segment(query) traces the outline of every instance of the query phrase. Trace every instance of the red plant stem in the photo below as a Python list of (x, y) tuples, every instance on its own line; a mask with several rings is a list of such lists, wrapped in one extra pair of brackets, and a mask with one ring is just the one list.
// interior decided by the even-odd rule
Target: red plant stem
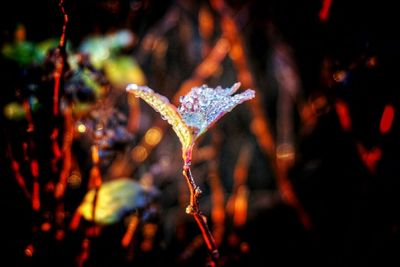
[(14, 174), (15, 179), (17, 183), (21, 188), (23, 191), (25, 197), (29, 200), (31, 199), (31, 196), (26, 186), (25, 180), (23, 176), (22, 176), (20, 172), (20, 168), (19, 164), (16, 160), (12, 158), (11, 163), (11, 167)]
[(64, 57), (61, 52), (65, 49), (65, 43), (66, 29), (68, 21), (68, 16), (65, 11), (63, 4), (64, 0), (60, 0), (59, 5), (64, 17), (64, 21), (62, 33), (59, 43), (58, 53), (55, 64), (55, 70), (53, 75), (54, 77), (54, 84), (53, 105), (53, 115), (56, 116), (59, 114), (59, 92), (61, 79), (64, 67)]
[[(68, 106), (64, 111), (64, 132), (63, 136), (61, 152), (61, 156), (63, 160), (59, 176), (59, 180), (57, 184), (56, 189), (54, 193), (57, 199), (61, 199), (64, 195), (66, 188), (67, 184), (67, 180), (70, 174), (72, 157), (71, 146), (72, 146), (74, 130), (73, 127), (73, 121), (72, 108)], [(54, 145), (58, 146), (57, 140), (53, 140)]]
[(208, 226), (206, 217), (200, 210), (198, 202), (198, 198), (201, 193), (200, 188), (196, 184), (191, 173), (190, 166), (190, 159), (186, 159), (183, 168), (183, 176), (184, 176), (190, 191), (190, 203), (186, 210), (186, 213), (191, 214), (194, 218), (200, 229), (204, 240), (210, 253), (211, 259), (215, 264), (219, 257), (219, 253), (214, 239), (210, 230)]
[(332, 4), (332, 0), (323, 0), (323, 3), (321, 9), (319, 13), (319, 18), (321, 22), (326, 22), (328, 20), (329, 16), (330, 9)]
[(392, 126), (394, 117), (395, 111), (394, 107), (390, 104), (386, 104), (388, 105), (385, 105), (383, 113), (381, 118), (380, 125), (380, 132), (381, 134), (385, 134), (389, 132)]
[[(53, 115), (56, 116), (58, 115), (59, 111), (58, 103), (59, 95), (59, 91), (61, 75), (58, 70), (59, 69), (58, 67), (54, 74), (54, 87), (53, 104)], [(62, 68), (63, 67), (59, 68), (62, 69)]]
[(59, 43), (60, 48), (65, 46), (65, 44), (66, 28), (69, 20), (68, 16), (65, 11), (63, 4), (64, 4), (64, 0), (60, 0), (59, 5), (60, 8), (64, 18), (64, 22), (63, 26), (62, 33)]
[(20, 171), (20, 165), (16, 159), (14, 158), (11, 146), (10, 144), (7, 145), (6, 154), (7, 156), (10, 160), (12, 172), (13, 172), (15, 179), (17, 183), (23, 191), (25, 197), (29, 200), (31, 200), (31, 196), (27, 188), (25, 179), (22, 175)]
[(39, 211), (40, 209), (41, 202), (40, 199), (40, 193), (39, 174), (39, 167), (38, 162), (36, 159), (32, 159), (30, 163), (30, 167), (33, 178), (33, 183), (32, 202), (32, 209), (35, 211)]

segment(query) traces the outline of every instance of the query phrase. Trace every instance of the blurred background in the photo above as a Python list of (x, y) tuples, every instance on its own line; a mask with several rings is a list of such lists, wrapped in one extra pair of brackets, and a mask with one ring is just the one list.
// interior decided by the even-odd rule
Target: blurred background
[(182, 174), (181, 148), (178, 139), (166, 122), (146, 103), (127, 94), (124, 88), (131, 83), (149, 86), (178, 106), (180, 98), (194, 86), (229, 87), (238, 81), (242, 84), (239, 91), (250, 88), (256, 91), (256, 98), (240, 105), (226, 115), (198, 140), (193, 155), (192, 172), (203, 193), (199, 201), (220, 251), (219, 266), (399, 266), (400, 232), (399, 129), (399, 107), (398, 64), (400, 57), (397, 10), (390, 1), (290, 0), (197, 0), (100, 0), (28, 1), (10, 1), (1, 10), (1, 24), (0, 168), (2, 260), (12, 266), (207, 266), (207, 249), (193, 217), (185, 213), (190, 194)]

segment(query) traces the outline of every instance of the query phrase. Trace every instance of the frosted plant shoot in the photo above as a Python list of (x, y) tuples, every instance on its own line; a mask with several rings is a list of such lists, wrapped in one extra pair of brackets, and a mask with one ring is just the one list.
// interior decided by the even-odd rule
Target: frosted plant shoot
[(190, 203), (186, 209), (186, 213), (191, 214), (197, 222), (214, 264), (219, 256), (219, 254), (214, 239), (208, 227), (206, 218), (199, 209), (198, 198), (201, 194), (201, 190), (196, 184), (190, 169), (193, 148), (196, 140), (210, 128), (218, 119), (238, 105), (255, 97), (255, 92), (250, 89), (238, 94), (233, 95), (240, 88), (240, 83), (235, 83), (232, 87), (223, 89), (219, 86), (215, 88), (211, 88), (206, 85), (192, 88), (188, 94), (180, 98), (180, 105), (178, 108), (171, 104), (167, 98), (155, 92), (150, 88), (146, 86), (139, 86), (135, 84), (128, 85), (126, 89), (129, 92), (142, 99), (161, 114), (162, 118), (170, 124), (180, 140), (182, 147), (182, 157), (184, 162), (183, 169), (183, 174), (189, 187), (190, 195)]

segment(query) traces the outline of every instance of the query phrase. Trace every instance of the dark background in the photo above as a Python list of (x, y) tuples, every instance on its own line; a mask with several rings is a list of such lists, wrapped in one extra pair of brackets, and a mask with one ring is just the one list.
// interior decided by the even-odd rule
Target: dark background
[[(328, 103), (325, 111), (318, 116), (318, 120), (311, 132), (301, 135), (299, 115), (295, 113), (297, 157), (289, 177), (302, 204), (309, 215), (313, 225), (311, 229), (304, 229), (291, 206), (278, 199), (275, 204), (258, 207), (254, 197), (252, 216), (244, 228), (235, 233), (250, 245), (249, 253), (243, 253), (227, 245), (222, 246), (221, 254), (226, 256), (225, 266), (305, 266), (399, 266), (399, 198), (400, 194), (399, 173), (399, 102), (398, 69), (400, 40), (397, 27), (398, 13), (392, 1), (357, 1), (333, 0), (328, 20), (322, 23), (317, 17), (323, 1), (312, 0), (290, 1), (256, 1), (226, 1), (233, 10), (238, 10), (245, 5), (249, 6), (248, 20), (242, 32), (252, 73), (258, 86), (263, 88), (261, 98), (275, 130), (276, 93), (270, 83), (268, 66), (272, 46), (266, 29), (272, 23), (292, 50), (302, 85), (302, 98), (307, 100), (319, 95), (325, 96)], [(47, 235), (33, 237), (38, 241), (38, 256), (31, 259), (24, 256), (23, 251), (33, 236), (32, 227), (35, 223), (30, 207), (14, 179), (6, 153), (7, 145), (16, 139), (9, 136), (10, 124), (2, 114), (0, 137), (1, 159), (0, 163), (1, 229), (3, 264), (10, 260), (12, 266), (73, 266), (73, 259), (80, 249), (81, 235), (72, 233), (60, 244)], [(174, 1), (67, 1), (65, 5), (70, 18), (67, 35), (72, 45), (77, 45), (87, 34), (95, 32), (104, 33), (114, 28), (128, 27), (141, 38), (159, 21)], [(62, 18), (56, 1), (11, 1), (1, 7), (1, 44), (10, 41), (17, 22), (23, 23), (27, 29), (27, 39), (33, 42), (61, 35)], [(255, 147), (249, 182), (252, 197), (268, 191), (272, 200), (278, 189), (268, 164), (268, 157), (261, 152), (246, 126), (246, 110), (242, 109), (235, 119), (223, 121), (221, 128), (223, 132), (231, 134), (223, 149), (220, 171), (226, 175), (225, 186), (229, 192), (232, 159), (228, 153), (239, 150), (233, 145), (246, 133)], [(87, 266), (129, 266), (134, 264), (124, 260), (124, 252), (115, 247), (124, 228), (122, 223), (107, 228), (95, 247)], [(181, 243), (173, 240), (159, 249), (136, 259), (135, 266), (158, 266), (172, 264), (180, 266), (202, 266), (205, 251), (201, 251), (187, 262), (175, 262)], [(0, 77), (1, 91), (0, 101), (1, 109), (13, 98), (19, 77), (19, 67), (2, 56)], [(348, 74), (345, 83), (329, 84), (324, 81), (322, 73), (323, 64), (328, 59), (334, 65), (333, 69), (346, 70)], [(352, 124), (351, 132), (343, 131), (334, 107), (338, 98), (348, 103)], [(378, 147), (382, 153), (374, 171), (368, 171), (357, 150), (360, 144), (370, 151)], [(394, 107), (394, 119), (390, 133), (380, 134), (379, 125), (383, 110), (388, 103)], [(155, 80), (151, 64), (144, 62), (142, 66), (151, 85), (161, 84), (161, 89), (168, 93), (168, 88), (176, 88)], [(190, 72), (193, 66), (178, 65), (183, 62), (172, 51), (169, 55), (170, 67)], [(379, 62), (375, 68), (365, 68), (365, 59), (376, 56)], [(130, 14), (129, 5), (142, 3), (138, 9)], [(196, 231), (195, 226), (185, 221), (187, 232)], [(118, 2), (119, 8), (111, 9), (105, 4)], [(237, 119), (241, 124), (235, 127), (229, 126)], [(174, 46), (174, 35), (170, 34), (170, 45)], [(171, 206), (164, 209), (173, 212)], [(183, 82), (178, 79), (171, 84)]]

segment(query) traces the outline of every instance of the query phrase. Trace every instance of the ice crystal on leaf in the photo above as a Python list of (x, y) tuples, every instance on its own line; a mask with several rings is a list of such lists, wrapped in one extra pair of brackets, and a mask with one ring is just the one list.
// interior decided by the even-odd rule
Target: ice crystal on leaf
[(126, 90), (136, 96), (141, 98), (161, 114), (162, 118), (166, 120), (171, 125), (181, 142), (184, 154), (191, 150), (197, 138), (204, 133), (219, 119), (225, 114), (230, 111), (239, 104), (255, 97), (255, 92), (250, 89), (238, 94), (233, 95), (240, 88), (240, 83), (236, 83), (231, 87), (225, 89), (219, 86), (216, 88), (211, 88), (206, 85), (192, 88), (188, 94), (180, 98), (180, 105), (178, 108), (171, 104), (167, 98), (155, 92), (150, 88), (146, 86), (139, 86), (135, 84), (128, 85)]

